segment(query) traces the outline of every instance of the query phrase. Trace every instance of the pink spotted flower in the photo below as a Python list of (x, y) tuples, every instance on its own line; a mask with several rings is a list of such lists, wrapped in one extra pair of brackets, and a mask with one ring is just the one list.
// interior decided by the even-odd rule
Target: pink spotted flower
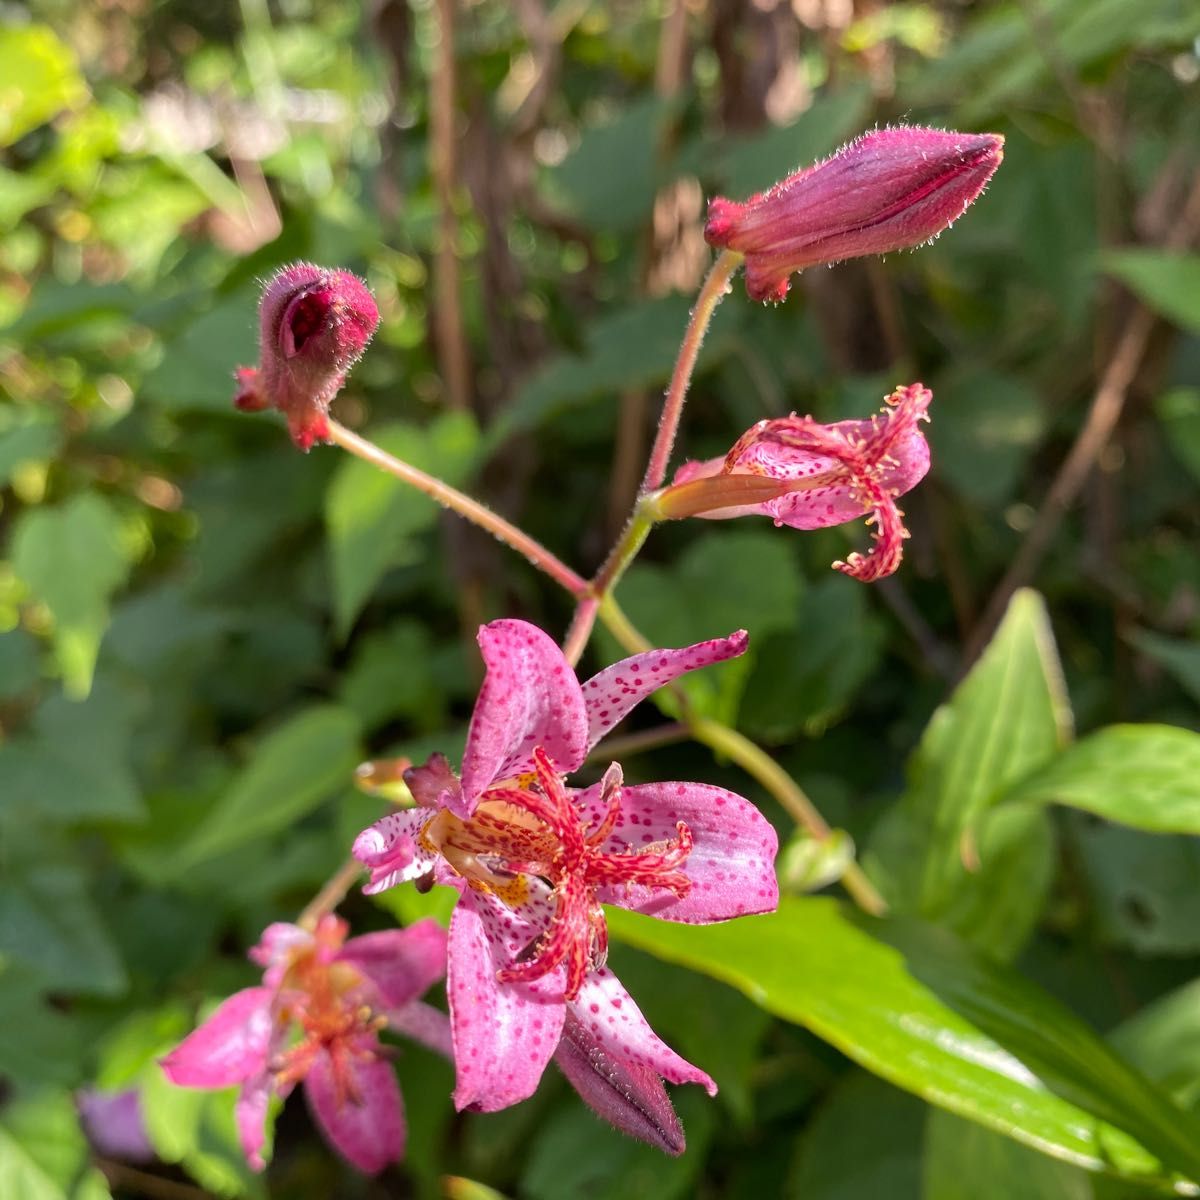
[(372, 1175), (403, 1156), (406, 1123), (396, 1077), (377, 1033), (388, 1025), (444, 1053), (450, 1053), (447, 1017), (418, 998), (445, 973), (446, 933), (433, 921), (421, 921), (406, 929), (372, 933), (346, 940), (346, 922), (327, 914), (313, 931), (283, 922), (269, 926), (249, 956), (265, 968), (262, 985), (237, 992), (222, 1003), (208, 1019), (160, 1062), (166, 1075), (176, 1085), (200, 1088), (241, 1087), (234, 1114), (242, 1146), (251, 1167), (262, 1170), (268, 1105), (272, 1093), (284, 1098), (297, 1083), (303, 1082), (310, 1109), (332, 1146), (358, 1169)]
[(326, 269), (307, 263), (296, 263), (281, 269), (267, 282), (260, 304), (260, 366), (238, 368), (235, 373), (238, 386), (233, 404), (244, 412), (275, 408), (285, 414), (292, 439), (303, 452), (329, 437), (328, 412), (332, 400), (343, 385), (346, 374), (363, 353), (379, 321), (376, 303), (363, 281), (347, 271)]
[(893, 573), (901, 562), (903, 541), (908, 537), (896, 499), (916, 485), (930, 469), (930, 450), (921, 429), (932, 395), (922, 384), (916, 383), (893, 391), (881, 412), (870, 418), (822, 425), (809, 416), (762, 420), (745, 433), (723, 458), (684, 463), (671, 484), (654, 498), (655, 513), (664, 519), (698, 516), (717, 519), (756, 514), (770, 516), (777, 525), (809, 530), (840, 524), (865, 516), (874, 527), (874, 544), (866, 555), (856, 552), (833, 564), (834, 568), (868, 583)]
[(867, 132), (824, 160), (794, 173), (765, 192), (740, 203), (717, 197), (710, 202), (704, 236), (711, 246), (741, 252), (745, 259), (747, 292), (753, 299), (781, 301), (787, 294), (790, 274), (814, 265), (916, 246), (941, 234), (978, 197), (1002, 160), (1004, 138), (995, 134), (975, 134), (900, 125)]
[(622, 1128), (677, 1153), (682, 1146), (660, 1081), (699, 1083), (715, 1093), (711, 1078), (661, 1043), (606, 963), (607, 933), (602, 904), (614, 904), (674, 921), (706, 923), (775, 909), (778, 896), (773, 863), (778, 844), (774, 830), (748, 801), (721, 788), (699, 783), (657, 783), (626, 786), (615, 763), (594, 786), (576, 790), (565, 781), (592, 749), (641, 699), (684, 672), (739, 655), (747, 645), (745, 632), (678, 650), (656, 650), (624, 659), (581, 684), (556, 644), (538, 628), (518, 620), (500, 620), (480, 628), (479, 641), (487, 671), (470, 725), (460, 779), (440, 754), (405, 775), (417, 807), (388, 815), (358, 836), (353, 853), (371, 872), (366, 891), (375, 893), (405, 880), (430, 880), (455, 886), (461, 894), (450, 924), (447, 984), (456, 1068), (456, 1107), (494, 1112), (531, 1095), (552, 1055), (588, 1102)]

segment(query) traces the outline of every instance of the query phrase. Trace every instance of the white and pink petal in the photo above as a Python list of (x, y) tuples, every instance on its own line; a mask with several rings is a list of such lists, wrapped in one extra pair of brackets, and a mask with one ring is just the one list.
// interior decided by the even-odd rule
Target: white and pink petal
[(160, 1061), (163, 1071), (171, 1082), (181, 1086), (204, 1088), (222, 1088), (245, 1082), (263, 1070), (272, 1036), (273, 1020), (271, 1009), (274, 991), (265, 987), (254, 987), (237, 992), (225, 1000), (212, 1015)]
[(360, 833), (353, 844), (352, 854), (370, 872), (370, 879), (363, 889), (365, 894), (374, 894), (403, 882), (417, 879), (429, 873), (440, 860), (439, 856), (423, 848), (420, 843), (420, 834), (433, 815), (428, 809), (415, 808), (390, 813)]
[(727, 637), (714, 639), (683, 648), (655, 650), (629, 657), (601, 671), (581, 685), (587, 716), (587, 749), (591, 749), (644, 698), (684, 673), (742, 655), (748, 643), (747, 631), (739, 630)]

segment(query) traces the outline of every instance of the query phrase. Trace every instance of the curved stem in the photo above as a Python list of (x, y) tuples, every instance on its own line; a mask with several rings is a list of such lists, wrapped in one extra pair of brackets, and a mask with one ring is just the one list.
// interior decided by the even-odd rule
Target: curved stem
[(700, 348), (717, 305), (729, 290), (730, 280), (742, 261), (742, 254), (726, 249), (717, 257), (702, 286), (683, 338), (666, 395), (658, 429), (642, 485), (642, 492), (652, 491), (662, 484), (681, 417), (686, 396)]
[(356, 859), (351, 857), (339, 867), (317, 894), (305, 907), (297, 918), (296, 924), (310, 931), (314, 930), (322, 917), (334, 911), (365, 868)]
[(589, 592), (588, 582), (537, 541), (477, 501), (440, 480), (393, 456), (331, 418), (328, 423), (330, 440), (353, 454), (390, 474), (427, 495), (437, 503), (490, 533), (498, 540), (520, 553), (533, 565), (578, 599), (584, 598)]
[[(810, 836), (819, 841), (827, 840), (832, 830), (805, 792), (764, 750), (742, 734), (721, 722), (692, 713), (684, 693), (676, 686), (673, 691), (680, 704), (680, 718), (694, 739), (729, 758), (763, 786)], [(599, 616), (606, 627), (629, 653), (641, 653), (654, 648), (629, 620), (610, 594), (600, 599)], [(841, 884), (859, 907), (873, 915), (881, 915), (887, 911), (886, 902), (856, 862), (850, 862), (840, 878)]]

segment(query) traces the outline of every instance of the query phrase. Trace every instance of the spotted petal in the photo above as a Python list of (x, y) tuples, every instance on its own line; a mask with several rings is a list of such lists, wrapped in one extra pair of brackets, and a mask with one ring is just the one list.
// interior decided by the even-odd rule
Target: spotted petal
[(542, 746), (562, 772), (574, 771), (586, 757), (588, 721), (577, 678), (558, 647), (541, 629), (520, 620), (500, 620), (481, 627), (478, 638), (487, 671), (471, 720), (463, 763), (461, 807), (452, 799), (450, 806), (469, 816), (482, 792), (495, 781), (532, 769), (532, 749)]
[(365, 1039), (357, 1055), (345, 1054), (339, 1064), (348, 1074), (347, 1087), (340, 1087), (329, 1053), (324, 1050), (317, 1055), (305, 1079), (305, 1094), (316, 1119), (335, 1148), (351, 1163), (366, 1174), (374, 1175), (403, 1156), (406, 1130), (401, 1096), (393, 1068), (374, 1054)]
[[(623, 787), (619, 815), (603, 849), (616, 854), (676, 838), (678, 821), (687, 824), (695, 843), (682, 868), (692, 887), (682, 899), (667, 891), (634, 886), (601, 889), (599, 900), (682, 923), (708, 923), (743, 915), (772, 911), (778, 906), (778, 888), (773, 864), (779, 843), (774, 828), (748, 800), (724, 789), (701, 783), (663, 782)], [(608, 809), (600, 801), (599, 784), (578, 794), (586, 823), (596, 826)]]
[(569, 1003), (570, 1011), (581, 1023), (587, 1035), (616, 1060), (634, 1067), (651, 1071), (672, 1083), (699, 1083), (714, 1096), (718, 1087), (708, 1075), (679, 1056), (657, 1037), (628, 993), (609, 969), (603, 968), (590, 974), (576, 999)]
[(581, 686), (587, 715), (587, 746), (589, 750), (645, 697), (684, 673), (738, 656), (744, 652), (748, 643), (747, 631), (739, 630), (727, 637), (714, 639), (683, 648), (654, 650), (629, 657), (603, 670)]
[[(497, 1111), (531, 1096), (560, 1038), (565, 1012), (561, 997), (564, 985), (562, 968), (535, 984), (498, 983), (495, 972), (515, 960), (517, 947), (526, 945), (542, 931), (511, 911), (493, 895), (467, 888), (451, 919), (447, 984), (457, 1076), (454, 1101), (458, 1110)], [(557, 999), (545, 984), (557, 983)]]
[(572, 1012), (568, 1011), (563, 1037), (554, 1056), (555, 1063), (582, 1098), (597, 1114), (623, 1132), (674, 1156), (681, 1154), (686, 1149), (683, 1129), (658, 1074), (647, 1068), (619, 1058), (610, 1053)]
[(439, 861), (439, 856), (422, 848), (419, 843), (420, 832), (431, 817), (429, 809), (417, 808), (388, 814), (361, 832), (353, 843), (352, 854), (370, 871), (370, 879), (363, 889), (366, 894), (375, 894), (405, 881), (414, 880), (428, 874)]

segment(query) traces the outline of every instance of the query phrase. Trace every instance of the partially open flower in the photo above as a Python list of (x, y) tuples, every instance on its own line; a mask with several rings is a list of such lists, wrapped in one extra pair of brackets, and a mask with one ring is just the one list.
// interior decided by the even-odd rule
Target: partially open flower
[(335, 1148), (359, 1169), (372, 1175), (402, 1156), (405, 1138), (404, 1113), (396, 1077), (377, 1033), (389, 1025), (445, 1054), (450, 1048), (447, 1017), (418, 998), (445, 973), (446, 935), (433, 921), (421, 921), (406, 929), (372, 933), (346, 940), (346, 923), (329, 914), (311, 931), (284, 922), (269, 926), (250, 956), (265, 968), (262, 985), (237, 991), (160, 1063), (174, 1084), (199, 1088), (241, 1087), (234, 1113), (243, 1150), (252, 1167), (262, 1170), (268, 1105), (272, 1093), (282, 1097), (302, 1081), (313, 1115)]
[(931, 453), (919, 425), (927, 419), (932, 393), (918, 382), (898, 389), (886, 398), (887, 407), (871, 418), (823, 425), (810, 416), (761, 420), (743, 435), (724, 458), (684, 463), (670, 486), (652, 498), (654, 514), (663, 520), (695, 516), (718, 519), (755, 514), (770, 516), (776, 524), (812, 530), (844, 523), (865, 515), (875, 528), (873, 548), (865, 555), (855, 552), (832, 566), (867, 583), (893, 573), (901, 562), (903, 541), (908, 535), (895, 499), (917, 484), (929, 470)]
[(980, 194), (1003, 158), (1003, 137), (995, 134), (972, 134), (905, 126), (869, 131), (823, 161), (803, 169), (743, 203), (717, 197), (710, 202), (704, 236), (711, 246), (737, 251), (745, 256), (747, 293), (754, 299), (780, 301), (787, 295), (790, 274), (810, 266), (916, 246), (937, 236), (957, 219)]
[(238, 368), (235, 373), (238, 387), (233, 404), (245, 412), (275, 407), (285, 414), (294, 443), (304, 451), (328, 437), (328, 410), (347, 373), (364, 351), (380, 319), (374, 299), (364, 283), (348, 271), (324, 269), (309, 263), (299, 263), (280, 269), (266, 285), (260, 305), (260, 366)]

